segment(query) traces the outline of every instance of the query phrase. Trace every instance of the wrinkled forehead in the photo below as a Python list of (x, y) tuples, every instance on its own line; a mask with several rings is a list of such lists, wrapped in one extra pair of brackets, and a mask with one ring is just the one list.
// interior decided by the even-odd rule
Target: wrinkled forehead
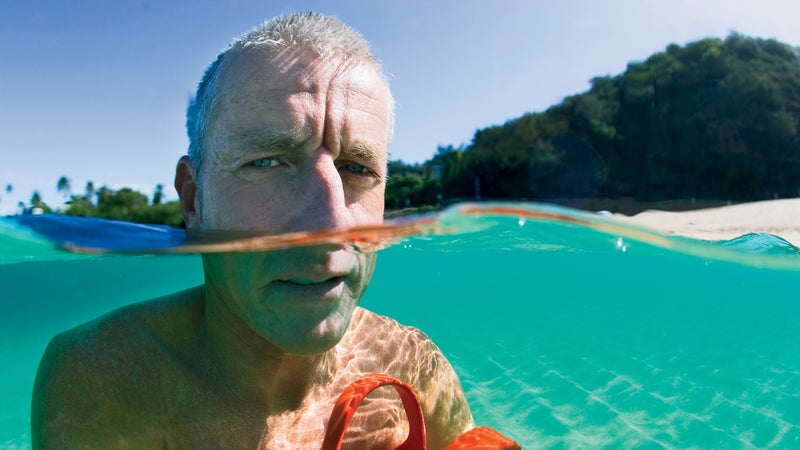
[(346, 97), (359, 96), (372, 98), (377, 108), (373, 111), (385, 121), (385, 136), (384, 143), (387, 147), (392, 134), (394, 117), (393, 100), (389, 86), (379, 65), (370, 61), (354, 61), (335, 56), (322, 58), (311, 49), (295, 48), (282, 50), (245, 48), (229, 52), (221, 62), (216, 78), (208, 132), (212, 134), (233, 125), (227, 121), (220, 122), (221, 115), (229, 116), (230, 112), (247, 110), (256, 102), (262, 103), (257, 109), (280, 110), (283, 100), (299, 94), (304, 98), (309, 93), (312, 97), (338, 92)]
[(227, 54), (221, 63), (218, 95), (222, 95), (231, 88), (247, 81), (252, 85), (268, 85), (278, 89), (287, 89), (296, 90), (304, 87), (302, 82), (310, 79), (314, 64), (320, 67), (321, 63), (311, 63), (310, 56), (297, 51), (276, 53), (266, 50), (239, 50)]
[(373, 64), (349, 60), (338, 56), (322, 57), (311, 49), (302, 48), (272, 49), (238, 49), (227, 54), (221, 64), (217, 88), (217, 95), (223, 97), (233, 89), (245, 87), (288, 92), (317, 92), (325, 87), (318, 84), (328, 83), (348, 73), (357, 73), (361, 75), (353, 79), (369, 79), (371, 83), (379, 82), (377, 88), (386, 90), (387, 95), (391, 95), (379, 68)]
[(262, 50), (242, 50), (226, 55), (220, 66), (215, 83), (215, 98), (207, 133), (209, 144), (204, 159), (225, 151), (231, 142), (238, 142), (242, 136), (257, 135), (273, 136), (290, 134), (296, 137), (305, 136), (359, 142), (386, 153), (391, 136), (393, 116), (391, 92), (385, 79), (376, 65), (367, 63), (348, 63), (339, 58), (322, 58), (310, 51), (289, 51), (278, 53)]

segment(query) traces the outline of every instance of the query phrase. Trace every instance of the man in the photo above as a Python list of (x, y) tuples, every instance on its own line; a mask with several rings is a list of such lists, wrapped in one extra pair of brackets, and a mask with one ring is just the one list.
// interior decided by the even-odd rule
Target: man
[[(442, 447), (473, 424), (458, 377), (436, 346), (419, 331), (356, 307), (372, 275), (376, 256), (345, 245), (332, 244), (265, 252), (203, 255), (205, 285), (163, 298), (127, 307), (56, 337), (45, 352), (37, 377), (32, 408), (33, 445), (39, 448), (319, 448), (333, 403), (344, 388), (364, 373), (385, 373), (409, 383), (418, 393), (426, 423), (429, 449)], [(393, 122), (393, 101), (383, 72), (360, 35), (336, 20), (311, 13), (273, 19), (232, 44), (208, 69), (188, 110), (189, 155), (179, 161), (175, 183), (189, 230), (251, 230), (279, 232), (343, 229), (382, 222), (388, 146)], [(407, 424), (400, 400), (392, 388), (382, 388), (370, 395), (356, 412), (345, 442), (350, 448), (392, 448), (405, 440)]]

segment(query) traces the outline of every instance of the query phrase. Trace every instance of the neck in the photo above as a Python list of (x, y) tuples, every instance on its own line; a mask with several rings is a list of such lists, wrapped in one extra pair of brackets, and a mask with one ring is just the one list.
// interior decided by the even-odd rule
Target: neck
[(209, 371), (220, 384), (237, 399), (275, 414), (298, 409), (311, 392), (324, 386), (331, 381), (336, 370), (335, 347), (323, 353), (312, 355), (301, 355), (285, 352), (252, 330), (240, 317), (235, 314), (215, 290), (207, 284), (204, 288), (205, 304), (205, 328), (201, 340), (201, 351), (205, 353)]

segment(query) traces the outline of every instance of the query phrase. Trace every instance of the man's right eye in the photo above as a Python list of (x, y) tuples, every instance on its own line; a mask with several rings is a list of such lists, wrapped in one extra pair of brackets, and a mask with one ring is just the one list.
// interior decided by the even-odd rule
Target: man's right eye
[(280, 163), (277, 158), (268, 157), (257, 159), (246, 164), (246, 166), (257, 167), (274, 167), (279, 165)]

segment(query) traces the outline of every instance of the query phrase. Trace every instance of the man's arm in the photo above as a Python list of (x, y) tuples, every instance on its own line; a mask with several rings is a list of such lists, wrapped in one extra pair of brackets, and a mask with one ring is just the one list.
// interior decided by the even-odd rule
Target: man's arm
[(86, 329), (70, 331), (54, 338), (48, 346), (41, 361), (34, 385), (31, 413), (31, 436), (34, 449), (91, 448), (153, 448), (153, 441), (147, 438), (147, 433), (136, 429), (142, 420), (142, 411), (129, 401), (133, 393), (125, 390), (126, 383), (119, 381), (128, 379), (125, 373), (130, 373), (130, 363), (106, 352), (107, 348), (94, 333), (86, 333)]
[(81, 425), (81, 416), (86, 413), (82, 410), (88, 408), (86, 398), (92, 396), (91, 378), (82, 369), (84, 365), (80, 358), (76, 358), (76, 352), (70, 338), (60, 334), (50, 342), (40, 363), (34, 384), (31, 413), (31, 434), (33, 447), (45, 449), (50, 448), (87, 447), (91, 441), (87, 439)]

